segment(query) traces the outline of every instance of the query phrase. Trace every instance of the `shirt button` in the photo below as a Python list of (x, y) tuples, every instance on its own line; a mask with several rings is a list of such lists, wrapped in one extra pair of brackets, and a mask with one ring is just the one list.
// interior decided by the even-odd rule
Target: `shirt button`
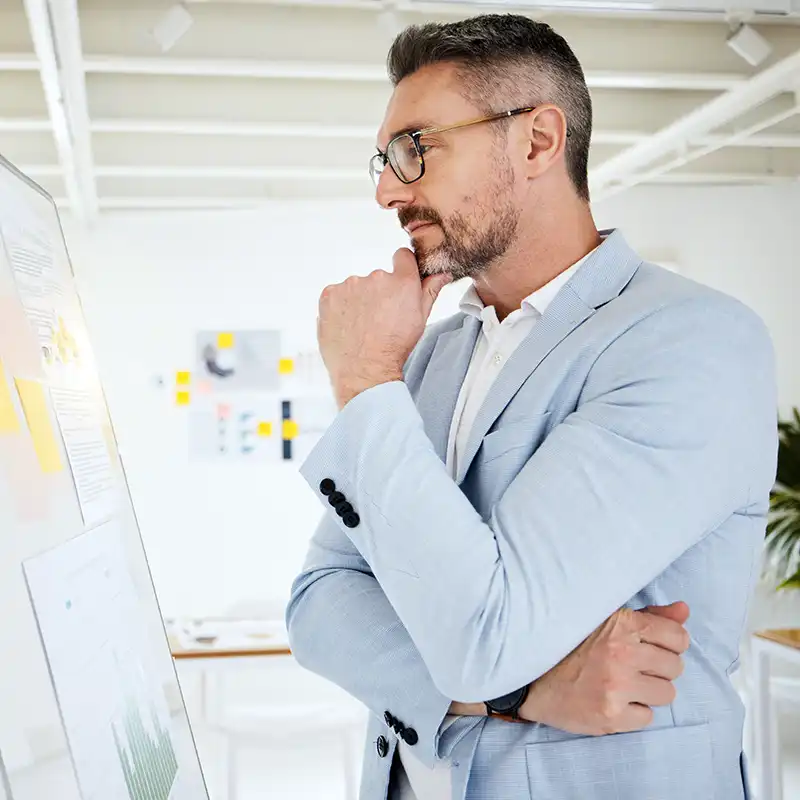
[(496, 365), (500, 365), (501, 364), (503, 360), (503, 356), (501, 354), (497, 353), (493, 356), (493, 360)]
[(386, 738), (382, 735), (377, 738), (376, 745), (377, 752), (380, 758), (385, 758), (388, 754), (389, 748), (389, 744)]

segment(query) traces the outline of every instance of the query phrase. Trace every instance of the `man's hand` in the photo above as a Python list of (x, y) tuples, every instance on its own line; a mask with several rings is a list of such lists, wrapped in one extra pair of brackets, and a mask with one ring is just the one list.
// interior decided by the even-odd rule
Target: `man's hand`
[(377, 270), (365, 278), (351, 277), (341, 284), (327, 287), (319, 298), (318, 337), (321, 354), (331, 379), (340, 409), (359, 393), (379, 384), (394, 380), (402, 380), (404, 364), (423, 333), (434, 302), (442, 288), (451, 280), (449, 275), (437, 274), (421, 280), (416, 259), (410, 249), (402, 248), (395, 253), (393, 273)]
[[(670, 704), (675, 699), (675, 689), (672, 683), (683, 671), (681, 655), (689, 647), (689, 636), (683, 626), (690, 615), (686, 604), (680, 602), (667, 606), (640, 610), (620, 609), (556, 666), (531, 684), (529, 695), (519, 713), (524, 721), (538, 722), (577, 734), (600, 735), (641, 729), (651, 722), (653, 715), (651, 707)], [(481, 706), (454, 703), (449, 711), (458, 714), (486, 714)]]
[(652, 607), (639, 611), (620, 609), (555, 667), (531, 685), (529, 695), (520, 712), (522, 719), (539, 722), (577, 734), (599, 735), (637, 730), (646, 727), (653, 719), (652, 706), (669, 705), (675, 699), (676, 691), (672, 682), (683, 673), (681, 654), (689, 648), (689, 636), (683, 626), (688, 618), (689, 610), (685, 603), (680, 602), (664, 607)]

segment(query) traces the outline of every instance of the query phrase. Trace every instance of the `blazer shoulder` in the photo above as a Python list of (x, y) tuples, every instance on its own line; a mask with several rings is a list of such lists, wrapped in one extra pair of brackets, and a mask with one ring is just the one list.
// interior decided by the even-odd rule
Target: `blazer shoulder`
[(754, 309), (736, 297), (720, 290), (669, 270), (654, 263), (643, 262), (634, 278), (621, 294), (646, 311), (685, 317), (688, 325), (697, 316), (713, 319), (723, 326), (733, 325), (770, 340), (766, 323)]

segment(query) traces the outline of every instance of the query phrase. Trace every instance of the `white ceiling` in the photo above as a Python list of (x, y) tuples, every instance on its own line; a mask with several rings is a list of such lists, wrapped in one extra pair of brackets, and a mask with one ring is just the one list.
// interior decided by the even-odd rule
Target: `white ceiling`
[[(407, 23), (467, 16), (499, 5), (397, 0), (185, 0), (194, 24), (166, 53), (151, 33), (173, 0), (0, 0), (0, 152), (86, 220), (102, 209), (253, 206), (263, 198), (369, 196), (372, 190), (366, 167), (390, 89), (384, 70), (385, 55), (394, 33)], [(664, 0), (684, 10), (660, 11), (639, 0), (551, 0), (522, 7), (519, 1), (501, 5), (546, 20), (567, 38), (585, 67), (595, 106), (595, 129), (591, 160), (591, 180), (595, 199), (643, 182), (706, 184), (769, 183), (799, 180), (800, 164), (800, 0), (745, 0), (768, 13), (728, 15), (722, 0)], [(773, 47), (770, 58), (755, 69), (725, 44), (732, 23), (747, 18)], [(597, 10), (602, 3), (629, 4), (626, 11)]]

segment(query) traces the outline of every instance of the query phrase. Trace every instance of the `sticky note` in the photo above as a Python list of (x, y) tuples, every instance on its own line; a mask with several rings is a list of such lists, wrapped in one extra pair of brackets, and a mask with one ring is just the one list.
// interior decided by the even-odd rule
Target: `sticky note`
[(234, 334), (230, 332), (222, 332), (218, 334), (217, 341), (217, 345), (219, 349), (231, 349), (234, 345)]
[(291, 420), (284, 420), (283, 425), (283, 440), (291, 440), (297, 436), (299, 431), (298, 426), (296, 422)]
[(35, 451), (42, 471), (46, 473), (54, 473), (63, 469), (60, 453), (53, 429), (43, 387), (38, 381), (16, 379), (15, 383), (22, 406), (24, 415), (32, 438)]
[(20, 424), (13, 404), (11, 392), (7, 383), (4, 369), (2, 361), (0, 361), (0, 434), (20, 432)]
[(272, 424), (269, 422), (260, 422), (258, 426), (258, 435), (264, 437), (268, 437), (272, 435)]
[(189, 385), (191, 381), (191, 373), (187, 371), (178, 371), (176, 374), (176, 384), (183, 386)]
[(189, 391), (176, 391), (176, 401), (177, 405), (182, 406), (189, 405), (191, 396)]
[(279, 364), (279, 374), (291, 374), (294, 370), (294, 363), (293, 359), (280, 359)]

